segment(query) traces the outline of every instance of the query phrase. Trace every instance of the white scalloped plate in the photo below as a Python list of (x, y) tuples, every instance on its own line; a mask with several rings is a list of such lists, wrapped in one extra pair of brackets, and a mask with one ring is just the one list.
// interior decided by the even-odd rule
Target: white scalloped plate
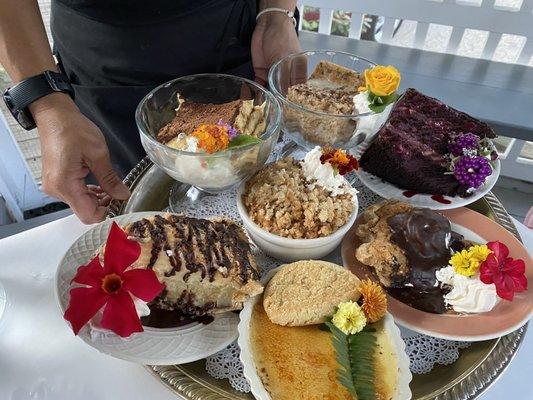
[[(257, 372), (253, 358), (252, 350), (250, 340), (250, 331), (249, 327), (254, 306), (263, 296), (259, 295), (245, 302), (244, 307), (240, 314), (240, 321), (238, 327), (239, 336), (238, 339), (238, 344), (240, 348), (240, 358), (243, 365), (243, 373), (250, 384), (251, 392), (257, 400), (272, 400), (264, 386)], [(384, 328), (395, 349), (398, 363), (398, 380), (394, 397), (390, 400), (407, 400), (411, 399), (412, 395), (409, 385), (412, 379), (412, 375), (409, 367), (410, 361), (405, 351), (405, 343), (402, 338), (400, 330), (395, 323), (391, 315), (387, 313), (384, 319)], [(279, 267), (270, 271), (262, 281), (265, 286), (268, 282), (281, 267)]]
[[(88, 325), (84, 326), (78, 335), (82, 340), (99, 351), (117, 358), (142, 364), (163, 365), (183, 364), (205, 358), (223, 349), (235, 340), (238, 334), (237, 327), (239, 319), (237, 315), (231, 312), (217, 315), (212, 323), (206, 325), (198, 323), (190, 324), (182, 327), (161, 329), (145, 327), (143, 332), (133, 334), (128, 338), (122, 338), (110, 331), (92, 328)], [(56, 295), (62, 315), (68, 306), (69, 298), (70, 283), (80, 265), (86, 264), (105, 241), (112, 221), (122, 225), (135, 221), (142, 218), (163, 213), (157, 212), (138, 212), (109, 219), (95, 226), (79, 238), (69, 249), (60, 263), (56, 275)]]
[[(447, 204), (442, 203), (431, 198), (431, 194), (416, 194), (412, 197), (408, 197), (403, 194), (406, 190), (398, 187), (382, 179), (359, 168), (356, 173), (361, 182), (373, 192), (386, 199), (394, 199), (408, 203), (416, 207), (423, 207), (438, 210), (453, 209), (465, 206), (476, 201), (488, 193), (493, 187), (497, 181), (500, 174), (501, 166), (499, 158), (495, 163), (495, 167), (491, 175), (485, 181), (484, 185), (470, 196), (465, 198), (458, 196), (453, 197), (447, 196), (443, 197), (451, 203)], [(355, 149), (355, 154), (359, 159), (374, 137), (369, 137), (362, 144)]]

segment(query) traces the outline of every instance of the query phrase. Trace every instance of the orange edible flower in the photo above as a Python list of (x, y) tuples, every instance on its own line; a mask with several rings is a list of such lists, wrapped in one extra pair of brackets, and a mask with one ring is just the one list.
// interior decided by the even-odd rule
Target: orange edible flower
[(214, 153), (218, 151), (224, 150), (228, 147), (230, 139), (229, 138), (228, 129), (224, 126), (217, 125), (213, 124), (201, 124), (190, 134), (198, 139), (198, 147), (204, 150), (208, 153)]
[(372, 323), (376, 322), (383, 318), (387, 311), (387, 299), (384, 291), (379, 284), (378, 284), (369, 279), (362, 281), (359, 290), (362, 296), (362, 305), (361, 307), (368, 321)]
[(320, 159), (321, 163), (324, 164), (327, 162), (337, 169), (340, 175), (344, 175), (349, 172), (353, 170), (357, 170), (359, 166), (358, 162), (356, 158), (348, 154), (344, 151), (339, 149), (329, 148), (324, 148), (322, 152), (323, 153)]

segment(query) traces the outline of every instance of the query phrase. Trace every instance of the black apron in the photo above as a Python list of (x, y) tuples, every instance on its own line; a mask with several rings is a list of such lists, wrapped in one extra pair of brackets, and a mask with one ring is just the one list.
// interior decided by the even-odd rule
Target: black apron
[(142, 98), (151, 90), (160, 84), (180, 76), (204, 72), (222, 72), (253, 79), (250, 45), (257, 11), (257, 0), (52, 0), (51, 26), (54, 43), (54, 51), (61, 67), (70, 79), (75, 91), (75, 100), (81, 111), (99, 127), (105, 135), (114, 167), (123, 177), (145, 154), (141, 145), (134, 118), (135, 109)]

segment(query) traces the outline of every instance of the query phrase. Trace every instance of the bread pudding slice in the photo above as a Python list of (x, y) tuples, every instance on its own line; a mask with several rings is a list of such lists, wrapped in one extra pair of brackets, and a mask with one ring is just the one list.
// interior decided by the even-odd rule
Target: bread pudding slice
[(127, 225), (123, 228), (130, 238), (138, 241), (141, 245), (141, 254), (133, 268), (149, 268), (155, 272), (160, 282), (164, 283), (166, 287), (162, 294), (150, 304), (150, 308), (174, 311), (179, 315), (193, 317), (216, 314), (221, 312), (241, 309), (246, 299), (262, 292), (263, 288), (259, 282), (258, 267), (251, 251), (247, 236), (242, 229), (231, 220), (222, 218), (210, 220), (193, 218), (174, 214), (164, 214), (142, 219)]

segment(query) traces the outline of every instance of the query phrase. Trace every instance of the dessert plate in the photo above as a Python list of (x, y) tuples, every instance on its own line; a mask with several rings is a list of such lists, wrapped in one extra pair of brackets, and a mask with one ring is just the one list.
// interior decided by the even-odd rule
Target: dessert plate
[[(515, 331), (527, 322), (533, 314), (533, 289), (529, 288), (526, 292), (516, 293), (513, 301), (500, 300), (498, 304), (489, 312), (476, 314), (435, 314), (417, 310), (388, 295), (388, 309), (397, 323), (416, 332), (448, 340), (469, 341), (479, 341), (497, 338)], [(526, 276), (529, 282), (533, 282), (533, 263), (527, 251), (519, 241), (509, 232), (499, 224), (480, 214), (467, 208), (462, 207), (452, 210), (441, 211), (443, 215), (450, 220), (455, 231), (464, 235), (466, 239), (485, 242), (492, 241), (499, 241), (505, 244), (509, 249), (509, 256), (516, 259), (523, 259), (526, 265)], [(345, 237), (342, 244), (342, 251), (343, 265), (348, 268), (361, 279), (369, 278), (377, 281), (369, 266), (364, 265), (356, 259), (355, 252), (361, 242), (355, 232), (356, 227), (360, 221), (357, 221)]]
[[(243, 365), (243, 373), (250, 384), (250, 388), (251, 392), (257, 400), (272, 400), (264, 386), (257, 372), (252, 353), (250, 334), (250, 325), (253, 309), (256, 303), (264, 297), (259, 295), (246, 301), (243, 309), (240, 314), (240, 321), (238, 327), (239, 336), (238, 340), (238, 344), (240, 348), (240, 358)], [(409, 384), (413, 378), (409, 368), (409, 358), (405, 352), (405, 344), (401, 336), (400, 330), (395, 324), (391, 315), (387, 314), (383, 320), (385, 329), (392, 344), (395, 349), (398, 363), (398, 380), (394, 397), (390, 400), (410, 400), (412, 396)], [(279, 267), (272, 270), (266, 275), (262, 281), (263, 285), (266, 285), (279, 269)]]
[[(88, 324), (81, 329), (78, 335), (87, 344), (103, 353), (125, 360), (143, 364), (169, 365), (187, 363), (201, 359), (220, 351), (234, 341), (237, 337), (237, 327), (239, 318), (235, 313), (229, 312), (215, 316), (214, 321), (208, 324), (192, 323), (181, 327), (160, 329), (148, 327), (144, 327), (144, 332), (135, 333), (128, 338), (121, 338), (113, 332), (93, 327)], [(156, 212), (138, 212), (109, 219), (93, 227), (74, 242), (60, 262), (56, 275), (56, 295), (62, 316), (68, 305), (70, 295), (71, 281), (80, 265), (86, 264), (90, 260), (101, 245), (106, 241), (112, 221), (122, 225), (147, 217), (164, 213)]]
[[(485, 181), (484, 185), (477, 190), (470, 196), (465, 198), (458, 196), (453, 197), (447, 196), (437, 196), (426, 194), (412, 193), (412, 192), (401, 188), (383, 180), (382, 179), (359, 168), (356, 173), (361, 182), (373, 192), (386, 199), (394, 199), (408, 203), (416, 207), (423, 207), (438, 210), (443, 210), (463, 207), (476, 201), (488, 193), (493, 187), (497, 181), (500, 174), (501, 166), (499, 159), (494, 162), (495, 167), (491, 175)], [(373, 137), (369, 137), (359, 146), (355, 150), (356, 157), (360, 158), (363, 153), (372, 141)]]

